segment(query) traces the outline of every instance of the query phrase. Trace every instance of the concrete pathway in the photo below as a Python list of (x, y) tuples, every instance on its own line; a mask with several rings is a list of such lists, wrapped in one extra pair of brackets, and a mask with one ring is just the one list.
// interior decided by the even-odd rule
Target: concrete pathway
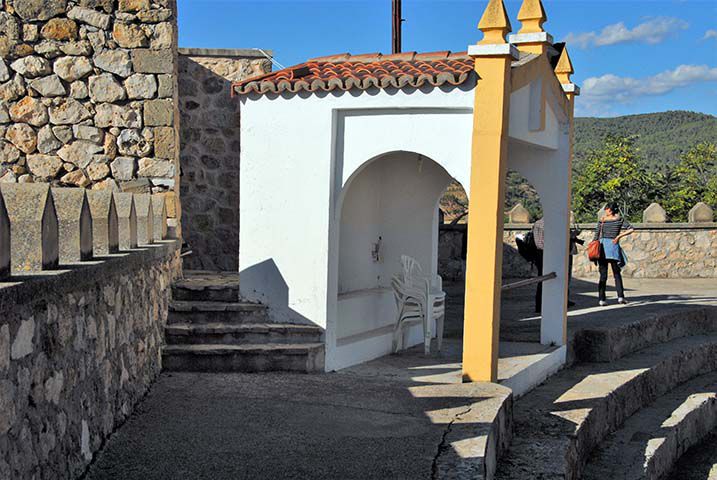
[[(434, 478), (438, 456), (446, 447), (446, 437), (457, 417), (473, 408), (477, 410), (495, 405), (484, 401), (494, 394), (489, 384), (459, 384), (462, 313), (462, 285), (448, 286), (449, 310), (446, 327), (446, 353), (426, 358), (417, 350), (387, 357), (336, 373), (316, 375), (276, 374), (163, 374), (126, 424), (116, 431), (92, 464), (85, 478), (92, 480), (115, 479), (292, 479), (411, 479)], [(571, 312), (569, 327), (572, 333), (582, 325), (600, 325), (623, 322), (667, 308), (683, 308), (687, 304), (717, 304), (717, 288), (714, 279), (682, 281), (626, 281), (633, 302), (627, 307), (596, 308), (595, 284), (583, 281), (574, 282), (574, 299), (578, 305)], [(533, 288), (512, 291), (504, 300), (503, 339), (524, 342), (535, 341), (540, 323), (532, 315)], [(538, 344), (516, 343), (502, 352), (504, 368), (516, 368), (512, 361), (542, 350)], [(477, 436), (485, 426), (476, 420), (467, 436)]]

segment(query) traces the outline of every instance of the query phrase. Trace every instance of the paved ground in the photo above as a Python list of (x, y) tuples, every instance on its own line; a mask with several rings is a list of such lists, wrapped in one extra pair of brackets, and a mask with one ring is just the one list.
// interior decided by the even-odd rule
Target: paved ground
[[(251, 478), (412, 479), (431, 478), (434, 461), (452, 417), (477, 399), (477, 390), (468, 388), (448, 395), (441, 389), (458, 380), (462, 310), (462, 285), (452, 285), (447, 287), (450, 304), (446, 327), (447, 353), (427, 359), (417, 351), (385, 358), (338, 373), (318, 375), (266, 374), (163, 374), (133, 416), (110, 439), (85, 476), (92, 480), (210, 479), (214, 480)], [(573, 298), (577, 303), (568, 323), (572, 332), (581, 325), (620, 322), (664, 308), (684, 308), (684, 304), (715, 304), (717, 295), (714, 279), (682, 281), (626, 281), (632, 303), (626, 307), (596, 308), (595, 284), (577, 280)], [(538, 321), (532, 317), (532, 288), (512, 291), (504, 301), (503, 339), (528, 341), (537, 339)], [(519, 345), (502, 356), (519, 356), (523, 347), (529, 352), (539, 346)]]

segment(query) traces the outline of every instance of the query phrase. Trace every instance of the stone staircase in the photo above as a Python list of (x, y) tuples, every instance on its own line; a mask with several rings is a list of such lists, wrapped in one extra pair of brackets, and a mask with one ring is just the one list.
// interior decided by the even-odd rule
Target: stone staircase
[[(563, 370), (515, 402), (513, 411), (514, 433), (510, 448), (499, 460), (495, 478), (503, 480), (596, 479), (664, 479), (683, 454), (717, 428), (717, 311), (709, 306), (645, 318), (632, 324), (619, 326), (619, 334), (607, 330), (580, 332), (575, 338), (574, 350), (579, 362)], [(602, 342), (616, 342), (613, 349)]]
[(173, 285), (168, 322), (165, 328), (165, 345), (162, 353), (163, 369), (168, 371), (219, 372), (256, 372), (277, 371), (310, 372), (323, 371), (324, 349), (321, 328), (308, 325), (272, 323), (269, 319), (266, 306), (242, 301), (239, 294), (239, 274), (214, 272), (186, 271), (184, 277)]

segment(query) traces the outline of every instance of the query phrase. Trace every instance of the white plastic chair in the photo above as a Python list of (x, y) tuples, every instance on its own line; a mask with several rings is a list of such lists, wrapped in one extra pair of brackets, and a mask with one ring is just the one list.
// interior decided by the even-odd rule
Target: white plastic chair
[(431, 328), (433, 319), (436, 323), (438, 351), (442, 348), (445, 314), (445, 300), (446, 294), (442, 290), (442, 280), (440, 276), (436, 275), (433, 282), (426, 276), (421, 275), (422, 271), (420, 264), (410, 256), (402, 255), (401, 259), (403, 274), (401, 278), (395, 278), (398, 283), (392, 282), (399, 312), (394, 333), (394, 347), (398, 344), (396, 336), (402, 337), (402, 331), (407, 322), (402, 316), (406, 314), (402, 309), (401, 298), (407, 296), (415, 300), (420, 308), (423, 325), (424, 341), (424, 353), (429, 355), (432, 335)]

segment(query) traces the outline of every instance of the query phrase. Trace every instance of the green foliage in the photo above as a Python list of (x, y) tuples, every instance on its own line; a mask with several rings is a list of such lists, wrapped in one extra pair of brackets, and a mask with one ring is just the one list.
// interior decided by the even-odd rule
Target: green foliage
[(649, 193), (654, 187), (655, 182), (638, 156), (634, 137), (621, 137), (609, 135), (605, 138), (603, 147), (590, 152), (584, 162), (576, 168), (573, 180), (573, 210), (578, 221), (585, 222), (595, 221), (596, 214), (606, 202), (617, 202), (621, 207), (623, 214), (631, 219), (638, 219), (642, 211), (649, 203)]
[(698, 144), (682, 155), (680, 162), (674, 169), (672, 175), (673, 182), (662, 192), (662, 196), (658, 197), (672, 221), (686, 221), (689, 211), (697, 202), (702, 201), (713, 207), (717, 207), (717, 146), (713, 143), (703, 142)]

